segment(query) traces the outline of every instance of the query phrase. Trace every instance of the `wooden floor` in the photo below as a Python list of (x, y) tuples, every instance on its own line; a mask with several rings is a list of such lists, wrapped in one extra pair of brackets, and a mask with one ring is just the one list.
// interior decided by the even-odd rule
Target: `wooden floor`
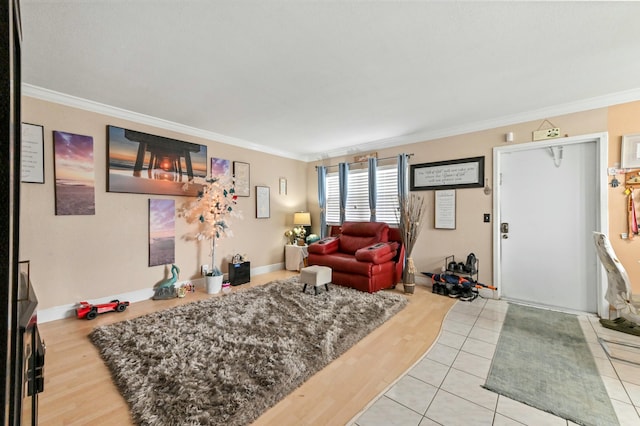
[[(426, 351), (437, 338), (443, 319), (456, 300), (432, 294), (426, 287), (417, 285), (414, 295), (406, 295), (410, 302), (407, 307), (358, 343), (343, 355), (318, 373), (280, 402), (262, 415), (254, 425), (344, 425), (367, 406), (369, 402), (407, 371)], [(150, 300), (134, 303), (124, 312), (105, 314), (91, 321), (68, 318), (39, 325), (41, 334), (46, 343), (45, 388), (39, 399), (39, 424), (43, 426), (52, 425), (132, 425), (127, 404), (112, 381), (108, 369), (87, 336), (94, 327), (128, 319), (178, 305), (210, 297), (225, 297), (221, 295), (208, 295), (202, 288), (184, 298), (159, 301)], [(293, 276), (296, 272), (279, 271), (253, 277), (250, 284), (234, 287), (232, 291), (239, 291), (277, 279)], [(388, 290), (401, 292), (402, 286), (395, 290)]]

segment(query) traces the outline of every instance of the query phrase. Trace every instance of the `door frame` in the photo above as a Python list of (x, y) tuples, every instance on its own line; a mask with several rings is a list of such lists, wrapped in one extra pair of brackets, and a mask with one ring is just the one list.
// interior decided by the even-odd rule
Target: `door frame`
[[(493, 211), (494, 215), (493, 228), (493, 282), (497, 289), (497, 295), (501, 298), (501, 240), (500, 225), (502, 221), (501, 214), (501, 190), (500, 181), (502, 156), (508, 153), (527, 150), (593, 142), (596, 142), (596, 176), (598, 184), (596, 188), (596, 231), (608, 234), (608, 180), (607, 176), (608, 158), (608, 132), (604, 132), (532, 142), (493, 148)], [(600, 265), (598, 260), (598, 271), (596, 275), (597, 291), (597, 313), (602, 318), (608, 318), (609, 306), (605, 298), (607, 286), (607, 279), (605, 271)]]

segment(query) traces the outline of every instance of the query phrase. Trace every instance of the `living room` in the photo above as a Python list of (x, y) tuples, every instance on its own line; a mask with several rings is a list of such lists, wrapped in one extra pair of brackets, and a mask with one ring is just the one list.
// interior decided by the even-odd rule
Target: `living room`
[[(629, 274), (634, 292), (640, 292), (637, 241), (620, 238), (620, 234), (628, 233), (627, 203), (623, 188), (608, 184), (612, 179), (606, 168), (619, 168), (623, 136), (640, 133), (640, 97), (637, 88), (588, 97), (559, 106), (550, 103), (535, 110), (491, 120), (448, 127), (417, 140), (372, 137), (350, 148), (318, 149), (323, 144), (316, 143), (311, 155), (300, 153), (292, 142), (289, 150), (251, 143), (196, 126), (81, 97), (24, 79), (21, 122), (43, 126), (43, 184), (23, 183), (21, 187), (20, 226), (20, 260), (30, 260), (30, 276), (39, 299), (38, 320), (45, 323), (71, 317), (80, 300), (102, 301), (117, 299), (147, 303), (155, 285), (170, 276), (171, 265), (149, 266), (149, 199), (174, 200), (178, 209), (189, 197), (108, 191), (109, 140), (106, 126), (114, 126), (206, 146), (208, 156), (249, 165), (249, 195), (237, 197), (237, 206), (242, 216), (231, 221), (232, 237), (218, 240), (216, 248), (217, 266), (227, 273), (231, 257), (240, 253), (251, 261), (251, 274), (254, 285), (282, 272), (284, 265), (285, 232), (293, 227), (293, 212), (310, 211), (312, 232), (320, 235), (320, 214), (316, 166), (336, 167), (339, 162), (352, 162), (357, 155), (374, 153), (379, 158), (393, 158), (402, 153), (411, 154), (411, 165), (473, 157), (484, 157), (484, 181), (481, 187), (456, 190), (456, 229), (439, 229), (435, 227), (434, 191), (416, 191), (427, 199), (426, 224), (414, 250), (413, 259), (419, 272), (439, 272), (447, 256), (463, 257), (472, 251), (481, 261), (479, 282), (490, 284), (496, 279), (496, 208), (492, 192), (500, 182), (494, 171), (494, 149), (530, 143), (534, 132), (551, 124), (561, 130), (561, 139), (589, 135), (604, 135), (606, 165), (597, 170), (598, 182), (605, 188), (607, 232), (612, 236), (613, 247)], [(95, 215), (56, 215), (54, 130), (92, 137), (95, 180)], [(179, 282), (188, 281), (203, 287), (201, 267), (212, 263), (207, 242), (196, 242), (185, 238), (194, 228), (183, 219), (175, 217), (175, 263), (180, 269)], [(257, 218), (256, 186), (269, 188), (269, 213)], [(423, 292), (430, 287), (430, 280), (418, 273), (417, 281)], [(162, 103), (162, 94), (150, 90), (150, 96)], [(602, 275), (597, 282), (603, 288), (607, 285)], [(28, 38), (29, 22), (25, 24), (24, 38)], [(487, 213), (490, 221), (482, 220)]]
[[(45, 130), (45, 185), (24, 184), (22, 198), (21, 238), (22, 258), (31, 260), (31, 276), (40, 299), (40, 322), (70, 316), (79, 299), (137, 298), (147, 298), (154, 285), (170, 273), (167, 266), (148, 267), (148, 200), (154, 196), (139, 194), (111, 193), (106, 191), (106, 125), (112, 125), (144, 131), (148, 133), (207, 145), (209, 151), (218, 157), (250, 164), (251, 197), (238, 197), (238, 208), (244, 217), (232, 221), (233, 237), (219, 240), (216, 249), (220, 268), (225, 272), (231, 256), (241, 252), (251, 261), (252, 275), (283, 269), (284, 232), (293, 226), (293, 212), (305, 210), (312, 212), (312, 230), (318, 235), (320, 218), (317, 197), (316, 161), (307, 163), (206, 140), (127, 120), (25, 96), (23, 102), (23, 122), (40, 124), (47, 130), (71, 130), (75, 133), (93, 136), (95, 145), (96, 216), (55, 216), (55, 203), (52, 132)], [(492, 197), (485, 195), (482, 188), (457, 190), (457, 221), (455, 230), (434, 229), (432, 200), (426, 215), (427, 225), (416, 245), (414, 260), (420, 272), (438, 272), (446, 256), (453, 254), (462, 257), (473, 251), (482, 262), (479, 281), (493, 283), (492, 250), (492, 223), (482, 223), (483, 213), (492, 212)], [(412, 153), (411, 164), (453, 159), (451, 152), (458, 158), (483, 156), (490, 160), (493, 147), (504, 146), (504, 134), (510, 131), (518, 136), (514, 143), (529, 142), (531, 134), (541, 123), (537, 120), (413, 144), (378, 150), (379, 158), (393, 157), (402, 152)], [(633, 119), (640, 111), (640, 101), (548, 118), (570, 136), (609, 132), (608, 154), (610, 167), (620, 158), (620, 143), (623, 135), (640, 131), (640, 127)], [(200, 265), (211, 263), (206, 242), (198, 243), (181, 238), (190, 232), (190, 225), (180, 218), (175, 221), (176, 237), (176, 264), (181, 268), (180, 281), (201, 279)], [(609, 187), (609, 211), (610, 234), (616, 235), (626, 231), (626, 207), (621, 189)], [(627, 240), (611, 239), (616, 252), (628, 271), (635, 291), (639, 293), (640, 272), (633, 243)], [(255, 218), (255, 185), (270, 186), (270, 218)], [(327, 165), (354, 160), (349, 155), (324, 161)], [(279, 180), (283, 176), (287, 181), (287, 194), (279, 194)], [(491, 176), (491, 161), (486, 161), (485, 176)], [(175, 197), (177, 207), (186, 201), (187, 197)], [(40, 244), (45, 235), (48, 244)]]

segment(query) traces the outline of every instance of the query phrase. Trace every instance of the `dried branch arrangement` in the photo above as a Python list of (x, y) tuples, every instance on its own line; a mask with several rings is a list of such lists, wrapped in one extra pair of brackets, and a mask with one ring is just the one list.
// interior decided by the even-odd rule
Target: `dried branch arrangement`
[(405, 200), (400, 202), (399, 220), (400, 224), (400, 230), (407, 257), (411, 256), (412, 251), (416, 241), (424, 224), (423, 219), (425, 208), (424, 198), (422, 196), (412, 193)]
[(406, 264), (403, 273), (403, 279), (405, 292), (409, 293), (413, 293), (414, 282), (416, 270), (411, 254), (417, 239), (424, 224), (423, 219), (425, 203), (423, 197), (415, 194), (410, 194), (404, 201), (400, 199), (399, 214), (399, 227), (406, 254)]

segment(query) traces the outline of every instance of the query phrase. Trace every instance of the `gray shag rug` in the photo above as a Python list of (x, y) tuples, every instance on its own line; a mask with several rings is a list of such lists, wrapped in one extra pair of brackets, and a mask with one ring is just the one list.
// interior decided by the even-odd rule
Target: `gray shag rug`
[(492, 391), (569, 420), (581, 425), (618, 425), (617, 418), (587, 342), (578, 320), (574, 315), (513, 304), (510, 304), (506, 315), (485, 387)]
[(331, 284), (330, 291), (314, 295), (313, 288), (302, 294), (302, 285), (294, 278), (188, 304), (110, 325), (97, 327), (89, 334), (112, 373), (115, 382), (128, 402), (135, 422), (144, 425), (246, 425), (257, 419), (260, 415), (404, 307), (408, 300), (401, 294), (382, 291), (371, 294)]

